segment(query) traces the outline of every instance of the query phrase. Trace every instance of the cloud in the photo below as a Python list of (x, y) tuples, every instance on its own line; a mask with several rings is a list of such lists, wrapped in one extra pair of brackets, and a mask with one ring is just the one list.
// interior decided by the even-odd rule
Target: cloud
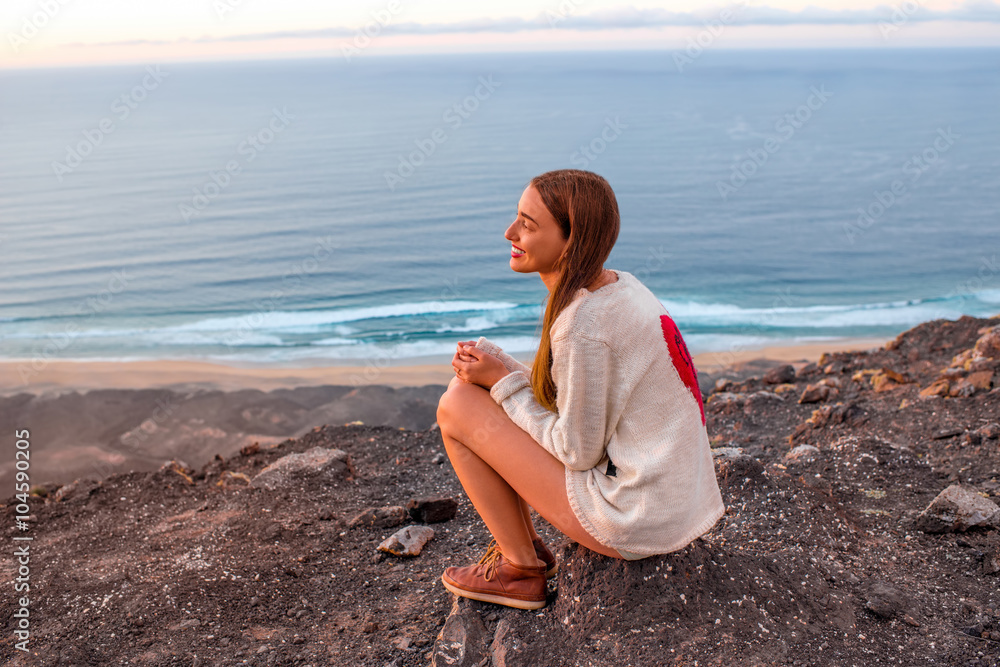
[[(732, 12), (726, 24), (744, 26), (830, 25), (877, 25), (880, 21), (891, 21), (895, 7), (884, 5), (858, 10), (834, 10), (811, 6), (795, 11), (764, 6), (750, 7), (748, 3), (739, 3), (700, 12), (674, 12), (660, 8), (644, 9), (625, 7), (596, 11), (586, 14), (563, 14), (550, 10), (530, 19), (514, 17), (495, 19), (478, 19), (449, 23), (426, 23), (408, 22), (391, 24), (381, 29), (382, 34), (411, 35), (430, 35), (488, 33), (508, 33), (548, 29), (578, 31), (587, 31), (677, 26), (703, 27), (708, 20), (718, 20), (720, 13), (727, 9)], [(321, 29), (282, 31), (218, 37), (206, 36), (176, 40), (136, 40), (100, 44), (104, 46), (126, 46), (176, 43), (247, 42), (287, 39), (331, 39), (353, 37), (359, 28), (331, 27)], [(947, 11), (936, 11), (919, 7), (914, 12), (907, 12), (907, 22), (951, 21), (1000, 23), (1000, 4), (987, 0), (966, 0), (961, 6)]]

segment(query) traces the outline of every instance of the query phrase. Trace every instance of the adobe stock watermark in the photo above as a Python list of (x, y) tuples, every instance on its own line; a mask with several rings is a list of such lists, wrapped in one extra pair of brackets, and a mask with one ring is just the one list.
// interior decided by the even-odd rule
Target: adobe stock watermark
[(291, 265), (290, 269), (282, 276), (282, 288), (273, 290), (265, 298), (254, 303), (254, 312), (244, 315), (236, 327), (229, 331), (225, 343), (230, 353), (254, 332), (263, 326), (265, 316), (277, 310), (283, 300), (288, 296), (288, 292), (301, 286), (307, 276), (314, 273), (334, 255), (334, 251), (340, 247), (338, 242), (332, 235), (316, 239), (311, 254), (302, 260)]
[[(764, 335), (778, 317), (779, 309), (792, 307), (791, 288), (787, 286), (783, 292), (778, 291), (772, 301), (770, 309), (763, 312), (752, 321), (740, 327), (736, 332), (742, 336), (753, 335)], [(713, 352), (712, 357), (715, 363), (720, 366), (732, 366), (738, 361), (737, 354), (746, 348), (746, 344), (741, 342), (731, 344), (728, 351)]]
[(886, 190), (877, 190), (873, 192), (873, 199), (867, 206), (859, 207), (857, 220), (853, 223), (845, 223), (843, 228), (848, 242), (852, 245), (863, 235), (893, 207), (900, 197), (917, 184), (922, 175), (934, 166), (961, 136), (953, 132), (950, 126), (946, 129), (937, 128), (937, 136), (931, 144), (909, 158), (901, 167), (903, 174), (909, 176), (909, 183), (900, 178), (894, 179)]
[(555, 10), (551, 9), (546, 9), (545, 14), (549, 27), (555, 27), (572, 15), (584, 4), (583, 0), (562, 0)]
[(221, 20), (223, 20), (230, 14), (245, 3), (245, 0), (213, 0), (212, 5), (217, 17)]
[(178, 205), (180, 215), (186, 224), (202, 213), (232, 182), (234, 177), (242, 172), (244, 166), (250, 163), (289, 126), (296, 117), (288, 112), (286, 108), (279, 109), (273, 108), (271, 117), (268, 123), (241, 141), (235, 151), (242, 159), (230, 159), (221, 170), (210, 171), (208, 180), (201, 185), (193, 188), (194, 193), (189, 202), (183, 202)]
[(372, 20), (357, 30), (349, 43), (340, 45), (341, 55), (348, 61), (359, 55), (372, 44), (373, 40), (381, 34), (383, 30), (389, 26), (400, 11), (402, 6), (400, 0), (389, 0), (384, 9), (374, 10), (369, 13)]
[(620, 116), (616, 116), (614, 119), (606, 118), (604, 127), (598, 135), (588, 143), (580, 146), (578, 150), (569, 157), (571, 163), (585, 169), (599, 156), (605, 152), (610, 144), (617, 140), (628, 126), (620, 121)]
[(916, 0), (906, 0), (899, 6), (891, 5), (892, 12), (888, 20), (880, 20), (878, 23), (878, 28), (883, 40), (887, 41), (890, 35), (896, 32), (903, 26), (908, 23), (913, 15), (917, 13), (921, 8), (921, 4)]
[(778, 152), (784, 143), (791, 139), (834, 94), (825, 89), (825, 84), (820, 84), (819, 88), (810, 86), (811, 93), (805, 102), (794, 110), (786, 113), (776, 122), (774, 128), (779, 136), (768, 137), (760, 148), (747, 149), (747, 159), (741, 159), (733, 168), (728, 181), (717, 180), (716, 185), (719, 196), (724, 201), (741, 188), (768, 162), (770, 156)]
[[(449, 139), (448, 131), (442, 126), (431, 131), (427, 137), (413, 140), (416, 148), (407, 155), (399, 154), (399, 161), (394, 171), (385, 170), (384, 177), (387, 188), (392, 191), (412, 175), (436, 152), (437, 148)], [(490, 75), (480, 76), (478, 80), (479, 84), (472, 93), (445, 110), (442, 115), (442, 119), (452, 131), (458, 130), (501, 85)]]
[(125, 121), (148, 97), (150, 93), (158, 88), (169, 73), (161, 70), (160, 65), (145, 67), (146, 74), (140, 83), (114, 100), (110, 106), (110, 111), (115, 117), (104, 117), (94, 127), (82, 131), (83, 139), (75, 144), (66, 146), (66, 154), (63, 162), (53, 161), (51, 165), (58, 182), (62, 183), (66, 175), (72, 172), (82, 164), (86, 158), (95, 152), (103, 143), (106, 137), (117, 129), (114, 118), (121, 122)]
[(37, 4), (38, 10), (28, 16), (23, 17), (19, 32), (8, 32), (8, 41), (15, 53), (19, 53), (21, 49), (32, 39), (38, 35), (61, 10), (65, 5), (69, 4), (70, 0), (40, 0)]
[(722, 8), (716, 18), (705, 21), (703, 29), (688, 38), (686, 47), (681, 51), (674, 51), (673, 60), (678, 72), (683, 73), (685, 67), (692, 64), (725, 33), (726, 27), (736, 19), (742, 10), (750, 6), (752, 0), (744, 0), (731, 7)]
[[(33, 377), (44, 370), (51, 359), (71, 346), (81, 329), (80, 323), (72, 321), (67, 323), (61, 332), (48, 333), (46, 342), (33, 355), (29, 364), (18, 364), (18, 372), (22, 385), (27, 386)], [(112, 273), (105, 285), (97, 294), (88, 297), (78, 304), (77, 313), (86, 315), (88, 320), (107, 310), (117, 295), (123, 292), (132, 278), (126, 275), (126, 270), (123, 268)]]

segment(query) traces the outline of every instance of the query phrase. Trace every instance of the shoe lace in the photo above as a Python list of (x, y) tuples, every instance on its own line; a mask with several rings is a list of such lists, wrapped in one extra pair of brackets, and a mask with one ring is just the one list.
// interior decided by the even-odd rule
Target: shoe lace
[(478, 565), (485, 565), (484, 580), (489, 582), (493, 577), (499, 564), (498, 562), (502, 555), (501, 549), (494, 538), (489, 545), (486, 551), (479, 561)]

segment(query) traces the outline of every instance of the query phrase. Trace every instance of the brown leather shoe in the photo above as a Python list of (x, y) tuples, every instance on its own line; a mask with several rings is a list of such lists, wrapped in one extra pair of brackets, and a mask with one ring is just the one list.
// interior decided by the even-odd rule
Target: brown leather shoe
[(525, 566), (512, 563), (505, 558), (498, 547), (493, 544), (477, 565), (462, 567), (448, 567), (442, 576), (442, 584), (451, 592), (462, 597), (528, 610), (540, 609), (546, 605), (546, 587), (545, 566)]
[(541, 538), (536, 538), (533, 543), (537, 557), (545, 563), (546, 567), (546, 577), (550, 579), (556, 576), (559, 568), (558, 564), (554, 555), (541, 540)]
[[(541, 540), (541, 538), (537, 538), (532, 541), (535, 551), (536, 557), (544, 562), (546, 569), (546, 578), (550, 579), (556, 576), (559, 568), (554, 555)], [(494, 538), (489, 545), (483, 557), (484, 560), (491, 552), (499, 547)], [(480, 563), (485, 562), (481, 558)]]

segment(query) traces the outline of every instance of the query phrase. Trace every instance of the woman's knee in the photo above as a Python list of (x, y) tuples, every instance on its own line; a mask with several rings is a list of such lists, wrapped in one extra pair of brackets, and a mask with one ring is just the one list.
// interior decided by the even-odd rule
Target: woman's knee
[(467, 389), (471, 385), (461, 380), (457, 376), (450, 381), (446, 390), (439, 399), (436, 414), (439, 426), (455, 415), (461, 413), (460, 404), (462, 401), (462, 395)]

